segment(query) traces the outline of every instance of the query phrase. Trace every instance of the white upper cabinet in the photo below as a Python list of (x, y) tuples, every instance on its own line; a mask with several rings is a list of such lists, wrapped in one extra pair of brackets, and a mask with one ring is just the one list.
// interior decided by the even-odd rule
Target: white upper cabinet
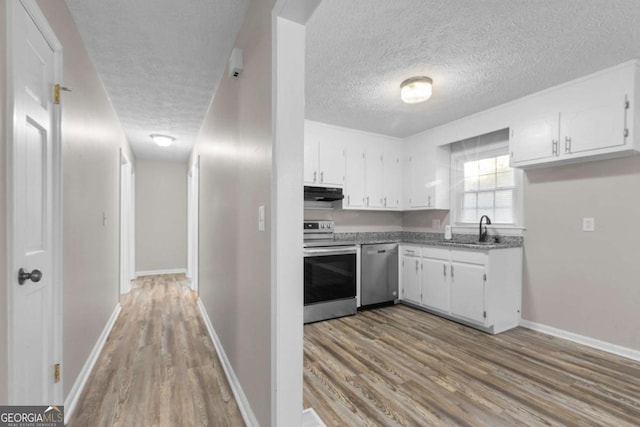
[(344, 185), (345, 173), (345, 140), (341, 135), (330, 128), (319, 125), (313, 122), (305, 122), (304, 161), (304, 184), (310, 186), (333, 187), (341, 187)]
[(418, 140), (405, 147), (405, 153), (404, 210), (421, 209), (449, 209), (450, 152), (448, 146), (434, 146), (426, 143), (420, 144)]
[(343, 204), (343, 209), (361, 209), (365, 207), (366, 198), (365, 193), (365, 153), (364, 146), (357, 141), (353, 141), (346, 145), (346, 159), (345, 186)]
[(403, 174), (402, 157), (402, 147), (395, 143), (387, 145), (383, 154), (382, 192), (383, 200), (383, 207), (389, 209), (399, 209), (402, 205)]
[(383, 208), (383, 149), (382, 144), (371, 141), (373, 142), (365, 148), (365, 206), (371, 208)]
[(637, 63), (630, 63), (575, 81), (524, 99), (514, 106), (514, 117), (511, 133), (510, 145), (512, 156), (512, 167), (530, 167), (615, 157), (631, 153), (638, 150), (638, 142), (634, 140), (633, 130), (638, 119), (635, 107), (639, 69)]

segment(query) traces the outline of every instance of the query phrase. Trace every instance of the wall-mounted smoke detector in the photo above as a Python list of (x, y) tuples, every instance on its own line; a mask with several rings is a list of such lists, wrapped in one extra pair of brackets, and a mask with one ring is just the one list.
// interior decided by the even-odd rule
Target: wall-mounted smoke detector
[(243, 54), (242, 50), (237, 48), (233, 48), (229, 61), (229, 77), (238, 78), (242, 72), (244, 67), (243, 64)]

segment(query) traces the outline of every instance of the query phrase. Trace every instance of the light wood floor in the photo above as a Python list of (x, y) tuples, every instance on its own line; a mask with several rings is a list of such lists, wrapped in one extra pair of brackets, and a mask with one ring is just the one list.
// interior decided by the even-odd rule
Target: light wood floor
[(196, 297), (189, 287), (184, 275), (146, 276), (135, 282), (132, 291), (122, 300), (122, 311), (89, 379), (69, 426), (245, 426), (212, 343), (197, 309)]
[(328, 426), (434, 426), (445, 425), (492, 426), (640, 426), (640, 363), (518, 327), (495, 337), (404, 306), (397, 306), (362, 312), (355, 316), (307, 325), (304, 329), (304, 407), (313, 407)]

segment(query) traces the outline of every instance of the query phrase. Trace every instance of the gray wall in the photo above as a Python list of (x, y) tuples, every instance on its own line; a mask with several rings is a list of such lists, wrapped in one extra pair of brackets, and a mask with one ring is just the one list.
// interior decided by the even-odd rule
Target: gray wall
[(398, 231), (402, 230), (403, 212), (368, 211), (350, 210), (335, 209), (329, 210), (304, 209), (304, 220), (335, 220), (335, 232), (353, 232), (376, 231)]
[(136, 249), (135, 260), (136, 272), (187, 269), (187, 164), (174, 162), (141, 160), (136, 161), (135, 190), (136, 206), (135, 210), (136, 220)]
[[(64, 48), (64, 84), (73, 88), (73, 92), (62, 95), (63, 188), (63, 233), (64, 237), (63, 258), (64, 275), (63, 280), (63, 344), (64, 348), (63, 367), (64, 392), (65, 398), (119, 300), (119, 151), (121, 147), (133, 158), (121, 127), (100, 79), (89, 58), (65, 3), (39, 0), (38, 3)], [(102, 223), (103, 211), (107, 216), (106, 227)]]
[[(200, 154), (200, 217), (199, 292), (214, 327), (260, 425), (267, 426), (271, 424), (271, 282), (270, 261), (271, 255), (270, 208), (271, 192), (272, 104), (271, 57), (272, 53), (271, 14), (274, 0), (251, 2), (235, 45), (244, 51), (244, 72), (236, 81), (225, 74), (212, 101), (192, 156)], [(266, 207), (266, 232), (257, 232), (258, 208), (261, 204)]]
[[(7, 405), (8, 398), (7, 394), (8, 370), (7, 361), (8, 353), (7, 349), (8, 339), (8, 335), (7, 324), (8, 320), (7, 291), (8, 284), (5, 283), (6, 273), (6, 197), (5, 188), (6, 190), (6, 152), (7, 148), (6, 117), (5, 109), (6, 103), (7, 84), (6, 77), (6, 32), (4, 24), (0, 33), (0, 350), (0, 394), (0, 405)], [(0, 3), (0, 22), (6, 23), (6, 6), (7, 2)]]
[[(640, 156), (532, 170), (525, 172), (524, 199), (524, 218), (526, 227), (522, 318), (634, 349), (640, 351), (640, 335), (637, 330), (640, 322)], [(582, 217), (595, 217), (595, 232), (582, 232)]]

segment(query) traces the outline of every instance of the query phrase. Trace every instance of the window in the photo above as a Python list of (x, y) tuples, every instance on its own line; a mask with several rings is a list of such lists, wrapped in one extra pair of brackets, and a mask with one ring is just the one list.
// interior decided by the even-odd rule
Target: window
[(452, 144), (452, 179), (455, 184), (452, 188), (453, 212), (456, 224), (461, 225), (477, 224), (483, 215), (488, 215), (494, 225), (519, 225), (518, 213), (519, 197), (519, 172), (509, 167), (508, 140), (508, 131), (501, 131), (495, 133)]

